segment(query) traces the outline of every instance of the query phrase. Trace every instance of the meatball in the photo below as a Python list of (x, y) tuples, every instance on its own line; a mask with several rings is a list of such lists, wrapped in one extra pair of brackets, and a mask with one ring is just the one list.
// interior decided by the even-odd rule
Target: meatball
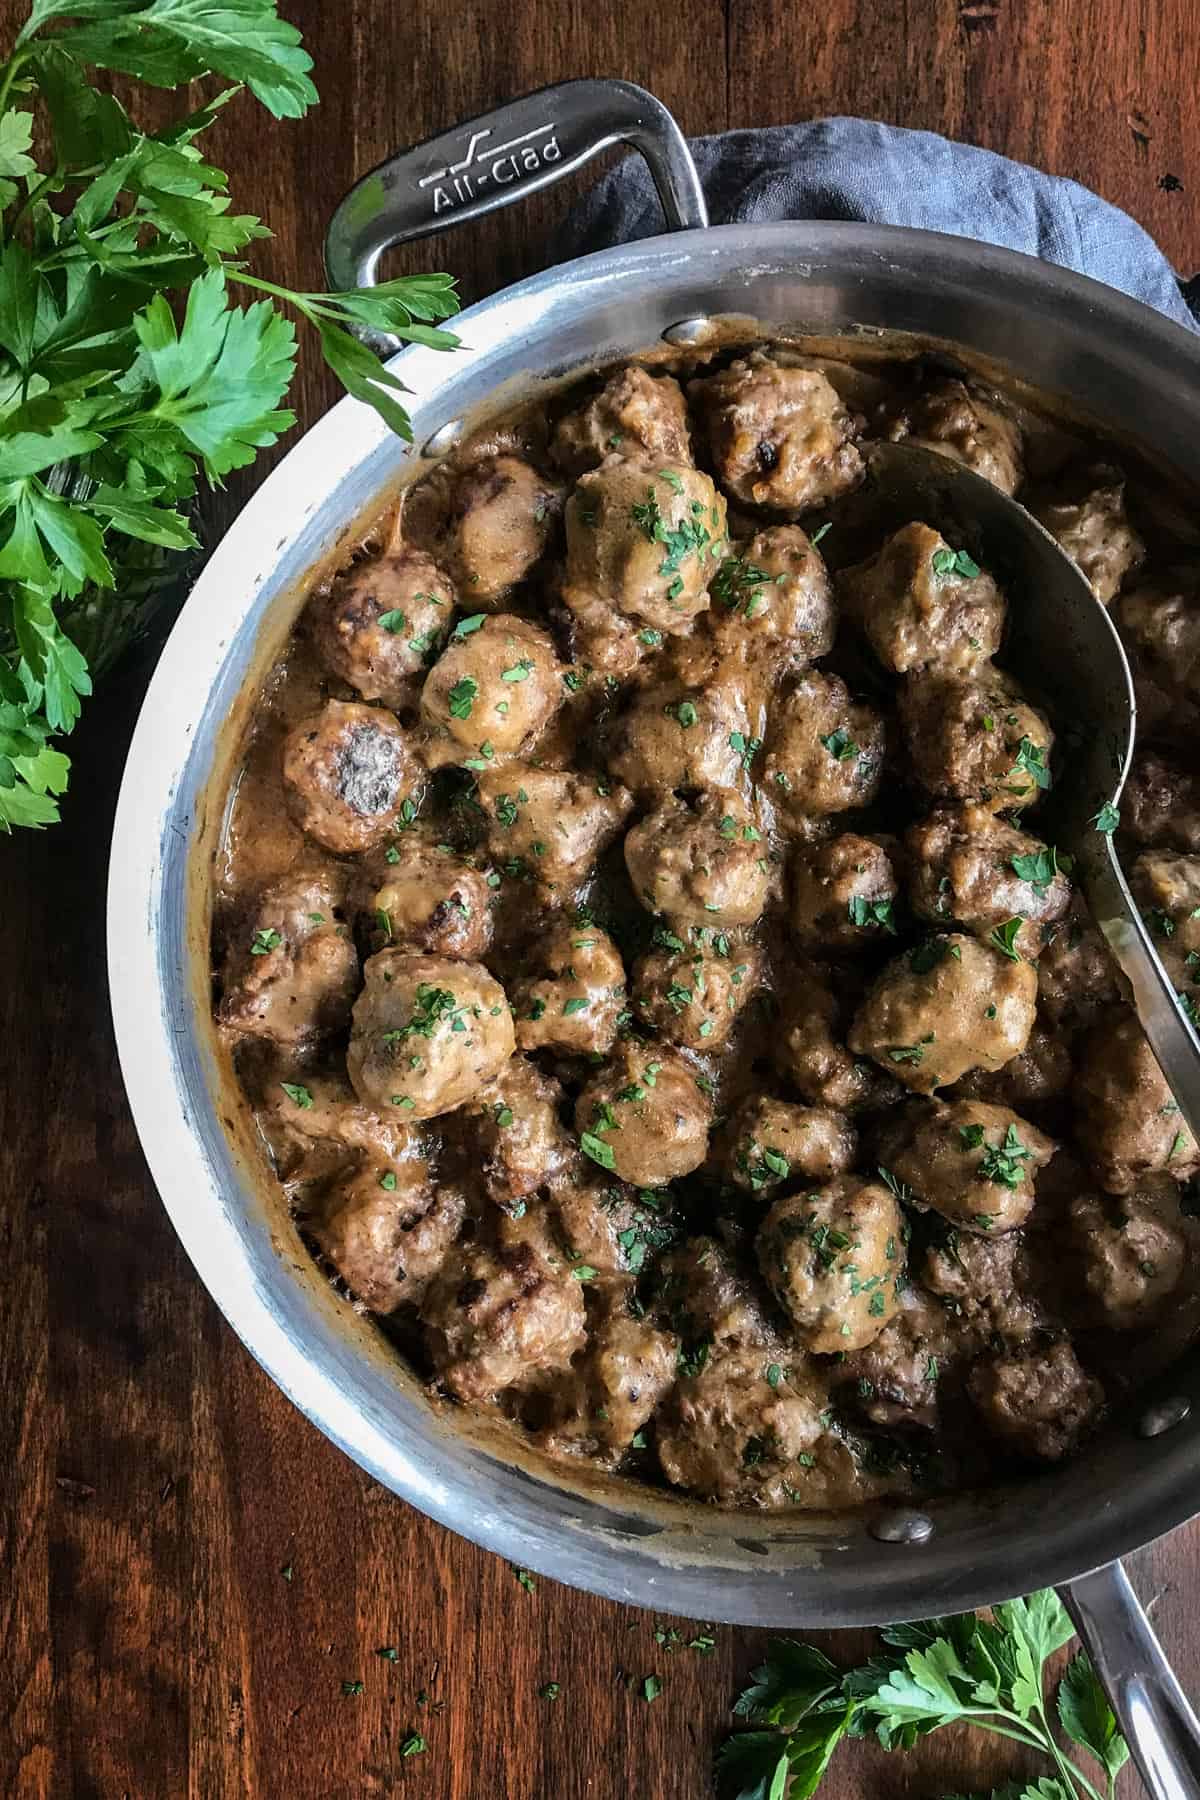
[(854, 441), (854, 422), (826, 377), (815, 369), (782, 366), (764, 354), (756, 353), (711, 377), (693, 383), (689, 390), (702, 415), (716, 472), (723, 486), (743, 503), (798, 513), (836, 499), (859, 484), (865, 470)]
[(1123, 1008), (1101, 1018), (1083, 1043), (1074, 1088), (1078, 1140), (1103, 1189), (1117, 1195), (1133, 1191), (1147, 1176), (1165, 1174), (1182, 1183), (1200, 1170), (1200, 1149), (1183, 1119), (1135, 1015)]
[(568, 608), (597, 600), (646, 626), (671, 635), (686, 630), (695, 616), (709, 607), (707, 588), (726, 543), (726, 504), (708, 476), (685, 463), (654, 469), (614, 456), (579, 481), (566, 508), (567, 557), (563, 599)]
[(587, 879), (598, 856), (618, 833), (632, 808), (632, 800), (625, 788), (602, 777), (589, 777), (571, 770), (553, 770), (510, 764), (502, 770), (488, 770), (478, 777), (478, 798), (485, 814), (488, 847), (497, 862), (506, 863), (515, 857), (543, 887), (553, 890), (573, 890)]
[(635, 1186), (649, 1188), (664, 1185), (691, 1172), (705, 1160), (712, 1110), (688, 1063), (674, 1051), (626, 1042), (584, 1088), (577, 1101), (575, 1117), (582, 1148), (593, 1160)]
[(752, 945), (731, 944), (720, 932), (710, 941), (704, 933), (697, 934), (702, 941), (686, 946), (668, 930), (656, 934), (656, 941), (666, 940), (679, 948), (665, 946), (644, 956), (635, 967), (633, 983), (634, 1006), (639, 1018), (669, 1043), (695, 1050), (714, 1050), (722, 1046), (742, 1008), (756, 990), (761, 969), (761, 953)]
[(559, 489), (524, 461), (509, 455), (500, 455), (477, 462), (459, 477), (453, 490), (441, 551), (466, 604), (490, 608), (499, 604), (526, 577), (545, 550), (560, 497)]
[(1114, 613), (1124, 641), (1166, 689), (1200, 700), (1200, 589), (1194, 571), (1175, 571), (1127, 590), (1120, 598)]
[(959, 678), (970, 676), (992, 657), (1001, 646), (1006, 604), (991, 575), (984, 573), (965, 551), (952, 549), (937, 530), (915, 521), (893, 534), (875, 556), (841, 573), (837, 593), (849, 617), (861, 628), (883, 666), (897, 675), (927, 669)]
[(331, 700), (318, 712), (303, 719), (288, 733), (283, 746), (283, 779), (288, 805), (299, 826), (320, 844), (338, 854), (355, 854), (382, 842), (395, 825), (405, 800), (417, 793), (423, 773), (409, 746), (408, 737), (392, 714), (380, 708)]
[(582, 1285), (567, 1269), (556, 1270), (526, 1242), (494, 1251), (480, 1244), (461, 1247), (449, 1256), (425, 1295), (421, 1314), (427, 1342), (440, 1379), (453, 1396), (467, 1402), (490, 1400), (500, 1391), (565, 1368), (585, 1343), (585, 1314)]
[(625, 1004), (625, 972), (621, 956), (609, 935), (598, 927), (562, 921), (537, 937), (526, 970), (513, 982), (513, 1004), (518, 1042), (524, 1051), (551, 1047), (570, 1052), (604, 1053), (613, 1045)]
[(1032, 805), (1051, 784), (1050, 758), (1055, 736), (1045, 716), (1022, 699), (1015, 683), (1001, 672), (988, 667), (971, 679), (953, 679), (930, 673), (911, 677), (900, 695), (900, 714), (916, 778), (931, 794), (949, 799), (978, 801), (996, 811), (1013, 811)]
[(957, 1099), (974, 1099), (1016, 1108), (1056, 1100), (1067, 1092), (1074, 1076), (1070, 1050), (1063, 1038), (1039, 1019), (1035, 1022), (1024, 1050), (997, 1071), (971, 1070), (955, 1085), (951, 1097)]
[(878, 791), (883, 769), (886, 734), (881, 716), (865, 702), (853, 701), (844, 682), (838, 676), (813, 670), (804, 672), (790, 692), (773, 711), (763, 778), (775, 804), (786, 812), (806, 817), (822, 816), (869, 804)]
[(836, 1371), (845, 1384), (844, 1393), (859, 1414), (871, 1424), (886, 1430), (933, 1429), (939, 1421), (939, 1379), (956, 1347), (942, 1307), (911, 1285), (898, 1294), (898, 1310), (882, 1332), (869, 1344), (847, 1356)]
[(1069, 1205), (1069, 1232), (1080, 1261), (1094, 1323), (1116, 1331), (1145, 1330), (1155, 1325), (1178, 1286), (1188, 1257), (1188, 1243), (1179, 1218), (1178, 1191), (1173, 1183), (1161, 1177), (1137, 1191), (1118, 1197), (1078, 1194)]
[(773, 1346), (778, 1335), (755, 1288), (735, 1263), (729, 1250), (712, 1238), (699, 1235), (666, 1254), (661, 1265), (661, 1304), (674, 1330), (682, 1336), (693, 1361), (697, 1361), (702, 1346), (733, 1347)]
[(846, 1047), (845, 1034), (848, 1018), (845, 993), (835, 994), (824, 977), (813, 968), (801, 965), (792, 969), (786, 991), (780, 996), (781, 1012), (773, 1042), (774, 1065), (811, 1104), (839, 1109), (853, 1109), (870, 1102), (876, 1095), (880, 1079), (870, 1063), (858, 1062)]
[(367, 1168), (334, 1191), (324, 1217), (310, 1228), (323, 1253), (356, 1298), (372, 1313), (389, 1314), (402, 1304), (418, 1305), (429, 1282), (440, 1268), (461, 1230), (467, 1206), (461, 1191), (440, 1183), (435, 1195), (424, 1170), (418, 1173), (410, 1168), (400, 1180), (394, 1171)]
[[(398, 1182), (409, 1188), (426, 1179), (426, 1145), (421, 1134), (392, 1109), (387, 1117), (360, 1103), (345, 1077), (313, 1074), (305, 1069), (303, 1082), (273, 1082), (265, 1095), (259, 1115), (273, 1159), (282, 1179), (295, 1191), (303, 1209), (307, 1196), (298, 1191), (339, 1184), (365, 1167), (380, 1175), (396, 1173)], [(408, 1171), (413, 1163), (419, 1166), (415, 1175)]]
[(353, 565), (310, 602), (313, 638), (319, 654), (331, 672), (356, 690), (363, 699), (399, 706), (409, 697), (413, 676), (424, 670), (428, 654), (449, 629), (457, 598), (448, 578), (431, 557), (418, 550), (404, 549)]
[(691, 463), (690, 436), (685, 400), (678, 382), (670, 375), (655, 375), (634, 364), (610, 373), (601, 391), (580, 408), (565, 415), (556, 426), (552, 442), (553, 461), (570, 477), (577, 477), (595, 468), (614, 452), (631, 461), (652, 464), (685, 465)]
[(609, 770), (640, 798), (651, 799), (677, 789), (736, 789), (762, 743), (763, 708), (743, 683), (724, 674), (701, 688), (691, 688), (681, 682), (667, 682), (642, 689), (615, 724), (608, 756)]
[(471, 1106), (474, 1145), (481, 1154), (480, 1162), (484, 1183), (491, 1200), (511, 1211), (523, 1210), (522, 1202), (574, 1164), (577, 1149), (561, 1123), (562, 1088), (525, 1056), (516, 1055), (506, 1063), (495, 1080), (480, 1092)]
[(1135, 843), (1148, 847), (1173, 849), (1200, 855), (1200, 776), (1186, 771), (1153, 749), (1135, 753), (1122, 800), (1121, 811), (1123, 828)]
[(1016, 919), (1019, 925), (1011, 933), (1012, 947), (1028, 959), (1036, 958), (1043, 947), (1043, 926), (1062, 918), (1071, 903), (1071, 883), (1058, 866), (1057, 851), (1036, 838), (1000, 821), (987, 806), (971, 803), (953, 808), (943, 806), (910, 828), (906, 838), (909, 900), (916, 915), (940, 925), (953, 921), (986, 940)]
[(1041, 1312), (1026, 1291), (1030, 1278), (1027, 1255), (1019, 1233), (990, 1236), (950, 1232), (928, 1248), (921, 1274), (922, 1285), (937, 1297), (954, 1319), (953, 1332), (960, 1347), (979, 1349), (1029, 1339), (1041, 1323)]
[(421, 714), (432, 733), (427, 753), (430, 763), (461, 763), (480, 770), (513, 760), (532, 748), (564, 698), (563, 671), (549, 635), (539, 627), (511, 614), (496, 614), (465, 633), (463, 627), (474, 622), (464, 620), (427, 676), (421, 696)]
[(365, 986), (353, 1009), (353, 1028), (346, 1059), (351, 1082), (363, 1103), (380, 1109), (399, 1106), (412, 1121), (430, 1118), (452, 1111), (472, 1099), (498, 1074), (514, 1051), (514, 1024), (504, 991), (482, 965), (387, 949), (368, 959), (364, 967)]
[(886, 1186), (858, 1175), (842, 1175), (826, 1183), (820, 1192), (797, 1193), (777, 1199), (762, 1222), (756, 1244), (759, 1268), (781, 1307), (790, 1315), (797, 1338), (813, 1354), (830, 1354), (862, 1348), (879, 1335), (898, 1307), (897, 1293), (904, 1271), (905, 1225), (895, 1198)]
[(227, 947), (218, 1019), (229, 1028), (290, 1046), (340, 1030), (347, 1024), (358, 985), (358, 956), (346, 926), (341, 921), (341, 886), (327, 871), (299, 869), (266, 887)]
[(1125, 480), (1119, 469), (1096, 465), (1081, 472), (1073, 472), (1059, 492), (1033, 507), (1034, 514), (1081, 570), (1101, 602), (1108, 605), (1117, 594), (1127, 573), (1143, 561), (1146, 548), (1130, 523), (1125, 506)]
[(846, 1114), (830, 1108), (803, 1106), (766, 1095), (748, 1096), (723, 1128), (715, 1148), (714, 1165), (724, 1179), (737, 1188), (756, 1195), (769, 1196), (787, 1182), (801, 1179), (820, 1182), (851, 1169), (857, 1153), (858, 1133)]
[(704, 795), (694, 807), (672, 796), (630, 830), (625, 840), (625, 861), (635, 892), (643, 905), (678, 925), (725, 927), (754, 925), (764, 910), (770, 885), (770, 868), (763, 839), (751, 809), (734, 792)]
[(1100, 933), (1092, 923), (1081, 898), (1076, 896), (1066, 917), (1059, 923), (1039, 961), (1039, 1004), (1051, 1026), (1061, 1029), (1071, 1029), (1092, 1024), (1101, 1013), (1120, 999), (1117, 968)]
[(808, 951), (860, 953), (875, 948), (886, 936), (895, 934), (894, 909), (898, 893), (897, 879), (888, 852), (876, 840), (847, 832), (827, 842), (798, 852), (791, 869), (789, 922), (798, 942)]
[(972, 1100), (959, 1100), (949, 1104), (935, 1102), (928, 1110), (917, 1112), (905, 1145), (891, 1156), (892, 1175), (911, 1191), (911, 1204), (922, 1210), (931, 1209), (964, 1231), (1000, 1234), (1022, 1225), (1034, 1207), (1036, 1176), (1056, 1152), (1055, 1142), (1009, 1109)]
[(432, 846), (405, 833), (388, 849), (379, 884), (373, 878), (365, 897), (370, 921), (383, 945), (440, 956), (477, 960), (487, 952), (492, 938), (492, 917), (489, 908), (490, 895), (485, 874), (445, 848)]
[(1200, 857), (1153, 852), (1141, 855), (1131, 868), (1131, 887), (1150, 928), (1159, 955), (1176, 989), (1185, 989), (1200, 982)]
[(1073, 1450), (1088, 1428), (1094, 1423), (1103, 1403), (1103, 1389), (1082, 1369), (1068, 1340), (1058, 1339), (1044, 1348), (1033, 1346), (1008, 1354), (995, 1356), (976, 1365), (969, 1378), (968, 1391), (987, 1428), (1013, 1451), (1032, 1460), (1057, 1461)]
[(813, 1372), (803, 1368), (784, 1370), (761, 1351), (729, 1349), (707, 1357), (700, 1366), (683, 1374), (658, 1415), (656, 1441), (661, 1466), (668, 1482), (725, 1505), (746, 1504), (780, 1505), (796, 1498), (826, 1432), (828, 1392)]
[(607, 1183), (572, 1175), (556, 1184), (555, 1202), (562, 1235), (573, 1263), (593, 1269), (598, 1277), (626, 1277), (650, 1271), (659, 1255), (676, 1240), (678, 1228), (668, 1190), (634, 1189), (610, 1178)]
[(807, 534), (798, 526), (782, 525), (759, 532), (736, 554), (725, 559), (710, 585), (716, 642), (723, 653), (748, 645), (779, 651), (793, 664), (800, 667), (828, 653), (834, 645), (836, 612), (832, 588), (823, 560)]
[(1010, 495), (1016, 492), (1024, 477), (1021, 433), (1017, 424), (996, 402), (996, 397), (956, 379), (944, 379), (929, 383), (892, 424), (888, 434), (892, 442), (906, 441), (960, 462)]
[(998, 1069), (1024, 1049), (1034, 1022), (1038, 982), (1035, 970), (1026, 961), (1014, 960), (970, 937), (954, 934), (930, 942), (890, 962), (870, 991), (855, 1017), (848, 1039), (850, 1050), (872, 1058), (907, 1086), (925, 1095), (952, 1083), (972, 1068)]
[(648, 1421), (676, 1379), (677, 1339), (643, 1319), (636, 1319), (618, 1302), (591, 1333), (586, 1350), (572, 1368), (569, 1385), (560, 1398), (559, 1416), (541, 1441), (553, 1453), (599, 1452), (609, 1461), (629, 1448), (635, 1436)]

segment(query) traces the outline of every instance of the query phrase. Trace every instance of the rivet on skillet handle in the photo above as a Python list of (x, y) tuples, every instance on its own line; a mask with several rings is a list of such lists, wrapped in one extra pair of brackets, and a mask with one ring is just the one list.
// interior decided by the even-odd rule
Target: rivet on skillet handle
[(616, 80), (578, 80), (546, 87), (397, 154), (361, 179), (337, 207), (326, 236), (324, 261), (332, 290), (374, 285), (379, 259), (386, 248), (441, 231), (506, 206), (576, 170), (600, 152), (622, 142), (638, 150), (648, 163), (670, 230), (707, 226), (707, 206), (691, 153), (673, 117), (653, 95), (632, 83)]
[(1120, 1562), (1113, 1562), (1062, 1587), (1060, 1594), (1101, 1679), (1151, 1800), (1200, 1800), (1200, 1724), (1167, 1661)]

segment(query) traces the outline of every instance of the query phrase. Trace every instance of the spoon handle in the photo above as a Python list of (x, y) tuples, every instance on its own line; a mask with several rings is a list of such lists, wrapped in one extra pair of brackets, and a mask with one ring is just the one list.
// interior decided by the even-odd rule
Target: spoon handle
[[(1186, 1017), (1177, 994), (1128, 887), (1110, 835), (1105, 835), (1103, 850), (1088, 857), (1083, 871), (1085, 888), (1092, 914), (1130, 985), (1139, 1021), (1190, 1132), (1200, 1142), (1200, 1040)], [(1196, 1004), (1200, 1013), (1200, 986), (1196, 987)]]

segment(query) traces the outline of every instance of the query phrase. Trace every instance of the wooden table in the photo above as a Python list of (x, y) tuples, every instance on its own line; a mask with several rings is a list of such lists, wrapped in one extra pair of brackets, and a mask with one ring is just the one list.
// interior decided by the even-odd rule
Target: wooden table
[[(760, 1634), (719, 1628), (711, 1655), (656, 1642), (656, 1619), (541, 1581), (527, 1593), (504, 1563), (447, 1534), (379, 1488), (303, 1420), (270, 1384), (217, 1314), (178, 1246), (146, 1172), (123, 1097), (108, 1016), (102, 939), (108, 825), (146, 667), (112, 680), (74, 739), (75, 776), (63, 826), (0, 847), (4, 1080), (0, 1088), (0, 1487), (1, 1793), (18, 1798), (341, 1800), (404, 1792), (439, 1800), (696, 1800), (706, 1794), (712, 1745), (727, 1730), (729, 1700), (763, 1646)], [(652, 87), (691, 133), (847, 111), (956, 134), (1084, 181), (1130, 210), (1189, 272), (1200, 258), (1200, 127), (1188, 77), (1197, 23), (1191, 0), (836, 0), (816, 10), (788, 0), (693, 0), (689, 7), (545, 0), (500, 8), (432, 0), (290, 0), (314, 58), (323, 104), (302, 123), (273, 128), (246, 103), (227, 114), (211, 144), (242, 209), (263, 213), (277, 232), (259, 267), (299, 286), (320, 284), (319, 243), (331, 208), (352, 179), (393, 148), (550, 79), (614, 72)], [(826, 1787), (832, 1799), (993, 1786), (1014, 1765), (949, 1732), (903, 1760), (860, 1746), (842, 1752)], [(571, 192), (558, 189), (525, 211), (411, 251), (402, 266), (456, 269), (468, 299), (535, 267)], [(1200, 1527), (1134, 1559), (1134, 1574), (1187, 1686), (1200, 1687), (1200, 1631), (1191, 1581)], [(308, 353), (295, 397), (305, 423), (318, 418), (334, 387)], [(662, 1697), (648, 1705), (621, 1677), (660, 1674)], [(8, 43), (25, 5), (0, 0), (0, 43)], [(864, 1633), (823, 1639), (844, 1660), (865, 1648)], [(429, 1751), (404, 1760), (398, 1750), (410, 1730), (422, 1731)]]

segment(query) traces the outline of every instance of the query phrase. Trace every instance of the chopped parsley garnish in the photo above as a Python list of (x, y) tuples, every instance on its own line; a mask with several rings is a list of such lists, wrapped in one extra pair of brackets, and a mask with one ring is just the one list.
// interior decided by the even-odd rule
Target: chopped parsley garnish
[(693, 1341), (690, 1345), (681, 1345), (677, 1355), (677, 1371), (680, 1376), (687, 1378), (693, 1378), (700, 1375), (707, 1363), (713, 1339), (709, 1335)]
[(759, 737), (753, 737), (748, 740), (742, 732), (734, 731), (728, 738), (729, 747), (740, 757), (743, 768), (748, 768), (754, 756), (761, 747), (763, 740)]
[(573, 1278), (581, 1282), (586, 1282), (596, 1279), (599, 1271), (590, 1265), (584, 1264), (578, 1264), (571, 1271)]
[(1167, 1158), (1168, 1162), (1185, 1150), (1187, 1146), (1187, 1135), (1181, 1131), (1176, 1133), (1168, 1153)]
[(990, 933), (988, 941), (990, 945), (1014, 963), (1019, 963), (1023, 960), (1014, 946), (1023, 922), (1021, 917), (1011, 917), (998, 926)]
[(863, 896), (855, 895), (848, 902), (848, 915), (851, 923), (860, 929), (873, 925), (879, 926), (893, 936), (897, 932), (893, 919), (893, 909), (894, 903), (891, 899), (869, 900)]
[(378, 617), (378, 625), (389, 633), (395, 635), (403, 633), (408, 628), (408, 622), (404, 612), (395, 609), (382, 612)]
[(829, 734), (821, 736), (819, 740), (828, 753), (839, 762), (844, 762), (861, 755), (860, 746), (852, 740), (844, 729), (840, 728)]
[(428, 1747), (427, 1742), (423, 1735), (414, 1731), (408, 1733), (401, 1744), (399, 1753), (402, 1758), (407, 1758), (426, 1753)]
[(650, 542), (662, 545), (665, 553), (658, 569), (659, 575), (676, 577), (684, 559), (691, 554), (701, 555), (712, 542), (712, 532), (698, 518), (692, 517), (675, 526), (667, 526), (652, 488), (647, 490), (647, 499), (630, 507), (630, 518)]
[[(1027, 736), (1022, 736), (1011, 774), (1023, 772), (1029, 776), (1038, 788), (1045, 790), (1051, 786), (1051, 774), (1045, 758), (1044, 747), (1035, 743)], [(1018, 789), (1017, 792), (1026, 792), (1028, 789)]]
[(761, 609), (764, 585), (773, 580), (768, 573), (743, 558), (731, 556), (722, 563), (710, 585), (710, 593), (720, 604), (733, 612), (744, 608), (748, 617), (754, 617)]
[(449, 1019), (452, 1031), (461, 1032), (466, 1030), (464, 1016), (468, 1008), (459, 1005), (453, 992), (428, 983), (420, 983), (417, 987), (411, 1016), (407, 1025), (382, 1033), (382, 1042), (389, 1044), (401, 1042), (412, 1036), (431, 1038), (440, 1023)]
[(1175, 920), (1162, 908), (1150, 908), (1144, 916), (1146, 921), (1157, 934), (1165, 938), (1169, 938), (1175, 934), (1176, 928)]
[(496, 1125), (501, 1129), (506, 1129), (512, 1126), (514, 1119), (514, 1115), (512, 1109), (501, 1101), (494, 1104), (493, 1112)]
[(663, 641), (663, 636), (661, 632), (653, 628), (647, 627), (642, 629), (637, 633), (638, 641), (647, 648), (654, 648), (661, 645)]
[(662, 1683), (657, 1674), (648, 1674), (643, 1680), (641, 1686), (641, 1693), (644, 1700), (648, 1703), (658, 1698), (662, 1691)]
[(534, 1594), (536, 1590), (536, 1582), (529, 1570), (510, 1564), (510, 1568), (519, 1584), (530, 1594)]
[(1027, 1172), (1021, 1165), (1031, 1160), (1031, 1152), (1022, 1144), (1015, 1125), (1010, 1124), (1000, 1147), (988, 1146), (980, 1161), (979, 1172), (986, 1180), (1013, 1190), (1017, 1189)]
[(301, 1084), (294, 1084), (284, 1082), (280, 1084), (282, 1089), (292, 1102), (303, 1110), (311, 1109), (314, 1104), (313, 1097), (307, 1087)]
[(453, 639), (461, 641), (481, 628), (485, 621), (487, 615), (481, 613), (463, 618), (456, 625), (451, 635)]
[(934, 1034), (930, 1033), (913, 1045), (892, 1047), (888, 1049), (888, 1057), (894, 1062), (919, 1066), (923, 1060), (924, 1046), (934, 1041)]
[(381, 1189), (390, 1192), (395, 1190), (397, 1186), (397, 1176), (393, 1171), (389, 1170), (380, 1176), (378, 1184)]
[(675, 718), (682, 729), (688, 729), (696, 725), (698, 718), (697, 710), (693, 702), (689, 700), (684, 700), (674, 704), (669, 704), (663, 709), (668, 716)]
[(1029, 855), (1016, 855), (1010, 859), (1010, 865), (1019, 878), (1030, 883), (1039, 896), (1044, 894), (1059, 872), (1057, 849), (1049, 846)]
[(615, 1156), (611, 1145), (592, 1132), (583, 1132), (580, 1137), (580, 1146), (586, 1156), (610, 1172), (615, 1169)]
[(959, 1134), (962, 1140), (964, 1149), (974, 1149), (980, 1147), (984, 1141), (984, 1127), (980, 1124), (977, 1123), (959, 1127)]
[(573, 1016), (587, 1009), (589, 1002), (586, 997), (572, 997), (565, 1002), (563, 1008), (563, 1016)]
[(280, 933), (271, 927), (258, 930), (250, 946), (250, 955), (259, 956), (267, 954), (279, 946), (283, 941)]
[(1118, 808), (1110, 803), (1105, 803), (1089, 822), (1093, 825), (1096, 831), (1101, 834), (1110, 836), (1118, 829), (1120, 822), (1120, 814)]
[(782, 1378), (782, 1367), (775, 1362), (767, 1366), (765, 1373), (765, 1378), (769, 1386), (773, 1389), (777, 1388)]
[(463, 720), (469, 719), (474, 702), (478, 694), (478, 684), (470, 677), (463, 677), (450, 688), (448, 696), (448, 705), (451, 716)]
[(814, 548), (821, 542), (826, 535), (832, 528), (832, 521), (825, 521), (810, 537), (810, 542)]
[(956, 550), (943, 546), (933, 552), (931, 563), (934, 574), (943, 579), (952, 576), (967, 579), (972, 579), (980, 574), (980, 567), (966, 551)]
[(946, 938), (935, 936), (916, 946), (909, 954), (909, 967), (914, 973), (921, 974), (929, 972), (940, 964), (948, 956), (961, 962), (961, 947)]
[[(883, 1165), (879, 1165), (876, 1170), (881, 1179), (899, 1202), (908, 1204), (913, 1202), (914, 1198), (913, 1190), (905, 1183), (894, 1176), (892, 1172)], [(916, 1060), (920, 1060), (919, 1054)]]
[(516, 683), (526, 681), (534, 668), (534, 662), (528, 658), (522, 658), (515, 664), (503, 670), (501, 676), (502, 681), (506, 683)]
[(561, 1695), (561, 1684), (556, 1681), (548, 1681), (538, 1688), (538, 1697), (550, 1701), (556, 1701)]

